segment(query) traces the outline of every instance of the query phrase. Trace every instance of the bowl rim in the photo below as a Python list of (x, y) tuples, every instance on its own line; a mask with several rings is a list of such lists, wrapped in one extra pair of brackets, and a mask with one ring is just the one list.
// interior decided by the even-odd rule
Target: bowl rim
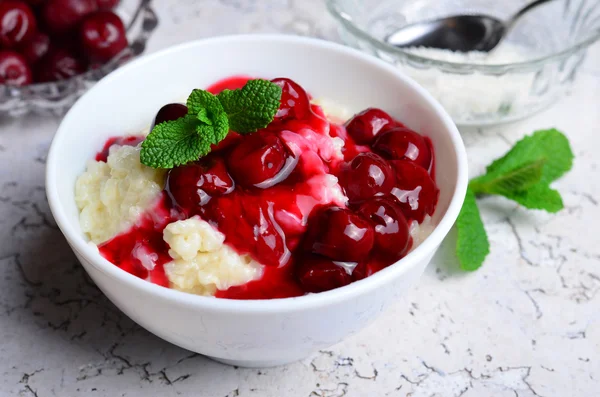
[(411, 61), (427, 65), (440, 67), (446, 71), (453, 72), (461, 72), (473, 70), (493, 74), (502, 74), (517, 69), (525, 69), (536, 68), (550, 62), (564, 59), (582, 49), (588, 47), (600, 38), (600, 28), (591, 33), (589, 37), (579, 41), (572, 45), (559, 51), (547, 55), (518, 62), (490, 64), (469, 63), (446, 61), (428, 57), (410, 52), (386, 43), (376, 38), (353, 22), (351, 17), (338, 8), (339, 0), (325, 0), (326, 6), (330, 14), (343, 26), (354, 35), (368, 42), (377, 49), (402, 57)]
[[(410, 86), (419, 95), (432, 106), (444, 125), (451, 141), (457, 163), (457, 179), (448, 209), (430, 235), (415, 249), (399, 261), (365, 279), (325, 292), (297, 297), (266, 300), (234, 300), (195, 295), (160, 286), (137, 277), (119, 268), (100, 255), (96, 247), (92, 247), (82, 234), (71, 226), (60, 200), (57, 185), (59, 174), (57, 167), (57, 160), (61, 154), (61, 148), (69, 133), (63, 126), (65, 121), (78, 111), (81, 99), (71, 108), (58, 128), (48, 153), (46, 173), (46, 192), (50, 208), (58, 226), (74, 251), (85, 259), (97, 270), (112, 278), (120, 280), (130, 288), (148, 293), (183, 306), (200, 308), (204, 310), (224, 312), (265, 313), (300, 311), (311, 308), (330, 305), (375, 290), (389, 279), (396, 279), (434, 252), (447, 234), (457, 218), (463, 203), (468, 183), (468, 175), (466, 151), (460, 133), (451, 118), (437, 101), (423, 88), (390, 64), (354, 49), (335, 43), (313, 38), (276, 34), (244, 34), (202, 39), (184, 43), (141, 57), (116, 70), (100, 81), (96, 86), (102, 86), (126, 73), (158, 58), (172, 58), (172, 54), (209, 44), (225, 44), (232, 42), (284, 43), (317, 47), (351, 56), (358, 61), (368, 63), (375, 71), (383, 69)], [(82, 96), (93, 95), (94, 87)]]

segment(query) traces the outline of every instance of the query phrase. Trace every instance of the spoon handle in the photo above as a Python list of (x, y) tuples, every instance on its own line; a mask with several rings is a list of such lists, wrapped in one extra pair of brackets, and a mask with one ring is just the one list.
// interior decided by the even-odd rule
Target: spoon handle
[(551, 1), (553, 0), (535, 0), (527, 5), (521, 9), (516, 13), (507, 21), (507, 25), (510, 30), (517, 20), (532, 9), (538, 6), (547, 2)]

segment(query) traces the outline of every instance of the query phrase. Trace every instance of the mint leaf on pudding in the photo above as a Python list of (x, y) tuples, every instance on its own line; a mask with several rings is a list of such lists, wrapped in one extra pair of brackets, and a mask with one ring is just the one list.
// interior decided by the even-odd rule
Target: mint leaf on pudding
[(220, 102), (216, 96), (209, 92), (204, 90), (198, 89), (194, 89), (190, 94), (186, 102), (186, 106), (188, 107), (188, 113), (191, 114), (197, 115), (202, 109), (211, 110), (211, 111), (216, 108), (222, 110), (223, 108)]
[(246, 85), (240, 89), (232, 90), (224, 90), (217, 96), (227, 114), (230, 129), (241, 134), (249, 133), (265, 127), (272, 121), (279, 108), (282, 91), (281, 87), (269, 81), (258, 79), (248, 81)]
[(212, 145), (216, 145), (223, 140), (231, 130), (241, 133), (249, 133), (265, 127), (272, 121), (279, 107), (282, 90), (279, 86), (266, 80), (249, 80), (243, 88), (234, 90), (225, 90), (216, 96), (206, 90), (194, 89), (189, 96), (186, 102), (188, 114), (175, 120), (165, 121), (156, 125), (142, 144), (142, 148), (140, 156), (142, 163), (153, 168), (171, 168), (196, 160), (210, 152)]
[(188, 98), (187, 103), (188, 111), (190, 115), (195, 115), (200, 122), (197, 131), (201, 136), (205, 136), (213, 144), (217, 144), (226, 137), (229, 131), (229, 124), (227, 116), (219, 99), (210, 92), (198, 89), (194, 89)]
[(199, 134), (196, 129), (200, 122), (194, 115), (188, 115), (173, 121), (164, 122), (155, 126), (152, 131), (142, 143), (142, 149), (140, 155), (140, 161), (147, 166), (154, 168), (171, 168), (196, 160), (210, 152), (211, 142), (206, 135)]
[(464, 203), (456, 222), (457, 233), (456, 252), (461, 269), (468, 271), (472, 271), (478, 269), (483, 263), (485, 258), (489, 253), (490, 246), (484, 226), (478, 209), (474, 192), (468, 187)]
[[(217, 144), (223, 140), (228, 134), (230, 129), (227, 114), (222, 110), (218, 111), (214, 110), (212, 114), (209, 113), (210, 124), (205, 123), (205, 126), (210, 128), (213, 135), (214, 142), (212, 143)], [(201, 129), (198, 129), (198, 133), (202, 134)]]

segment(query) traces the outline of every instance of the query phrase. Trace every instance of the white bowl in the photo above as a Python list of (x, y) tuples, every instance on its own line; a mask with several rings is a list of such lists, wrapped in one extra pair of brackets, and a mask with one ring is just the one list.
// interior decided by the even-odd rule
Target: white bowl
[[(364, 327), (416, 282), (458, 216), (467, 187), (467, 166), (465, 149), (459, 133), (449, 116), (427, 92), (392, 66), (350, 48), (320, 40), (288, 36), (247, 35), (215, 38), (183, 44), (139, 59), (119, 69), (102, 80), (80, 99), (65, 116), (52, 143), (47, 162), (47, 195), (53, 215), (74, 252), (90, 276), (107, 297), (127, 315), (146, 329), (169, 342), (228, 364), (251, 367), (265, 367), (296, 361), (333, 344)], [(108, 137), (139, 132), (148, 127), (157, 110), (164, 104), (181, 100), (194, 88), (202, 88), (222, 78), (237, 74), (271, 78), (282, 76), (293, 78), (317, 98), (326, 98), (343, 105), (353, 112), (372, 106), (384, 109), (407, 125), (431, 138), (436, 156), (436, 177), (441, 193), (433, 221), (438, 226), (426, 240), (399, 262), (366, 279), (332, 291), (287, 299), (240, 301), (191, 295), (152, 284), (125, 272), (102, 257), (83, 235), (78, 222), (78, 212), (74, 199), (74, 186), (77, 177)]]

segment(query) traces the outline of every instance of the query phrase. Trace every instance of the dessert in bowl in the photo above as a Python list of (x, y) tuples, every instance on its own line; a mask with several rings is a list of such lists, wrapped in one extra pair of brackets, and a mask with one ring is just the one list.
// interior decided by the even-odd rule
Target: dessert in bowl
[[(297, 360), (362, 328), (417, 280), (459, 213), (467, 184), (466, 157), (457, 129), (439, 105), (422, 89), (386, 64), (350, 49), (317, 40), (280, 36), (234, 36), (185, 44), (136, 61), (106, 78), (81, 99), (64, 118), (49, 153), (47, 181), (48, 198), (55, 218), (74, 251), (94, 281), (113, 302), (139, 324), (168, 341), (224, 362), (245, 366), (267, 366)], [(232, 76), (249, 76), (272, 80), (281, 88), (277, 112), (271, 123), (248, 134), (230, 134), (201, 158), (164, 169), (146, 166), (141, 133), (148, 130), (159, 109), (166, 104), (183, 112), (160, 111), (157, 127), (196, 113), (191, 106), (176, 105), (196, 87), (216, 92), (246, 84), (247, 78), (222, 80)], [(408, 135), (412, 146), (394, 144)], [(418, 174), (418, 187), (405, 185)], [(430, 224), (432, 234), (420, 241), (426, 228)], [(388, 128), (367, 129), (376, 124), (389, 124)], [(122, 199), (115, 207), (108, 203), (115, 197)], [(387, 227), (395, 233), (381, 233)]]

